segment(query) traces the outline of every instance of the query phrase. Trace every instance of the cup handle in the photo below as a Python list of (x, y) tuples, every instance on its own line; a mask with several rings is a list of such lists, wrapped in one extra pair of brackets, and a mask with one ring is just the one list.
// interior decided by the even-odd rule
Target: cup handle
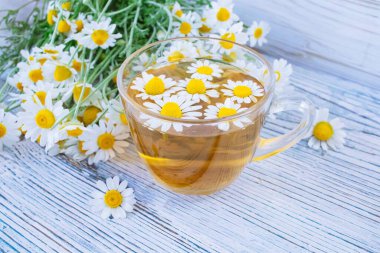
[(252, 160), (253, 161), (260, 161), (277, 154), (289, 148), (297, 143), (306, 136), (307, 133), (312, 129), (314, 121), (315, 115), (315, 108), (313, 104), (307, 99), (296, 96), (292, 96), (288, 97), (281, 97), (274, 100), (272, 104), (271, 111), (275, 113), (287, 111), (300, 111), (302, 114), (302, 118), (299, 124), (293, 129), (289, 132), (283, 135), (269, 139), (261, 138), (257, 149)]

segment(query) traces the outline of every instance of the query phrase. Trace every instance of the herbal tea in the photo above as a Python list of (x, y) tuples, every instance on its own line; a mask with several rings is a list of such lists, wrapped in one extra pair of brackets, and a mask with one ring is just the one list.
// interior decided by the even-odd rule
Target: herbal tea
[[(174, 191), (185, 194), (207, 194), (220, 190), (232, 182), (240, 173), (246, 164), (250, 162), (255, 151), (264, 115), (261, 114), (254, 119), (244, 116), (230, 120), (222, 120), (226, 117), (242, 113), (250, 107), (256, 104), (264, 95), (264, 87), (254, 78), (238, 68), (228, 65), (209, 60), (199, 60), (192, 62), (182, 62), (149, 69), (135, 77), (127, 87), (127, 93), (137, 103), (154, 114), (128, 115), (131, 132), (139, 153), (156, 179), (163, 184)], [(217, 120), (209, 124), (196, 124), (210, 119)], [(165, 119), (160, 116), (170, 117)], [(191, 120), (190, 124), (185, 122)]]

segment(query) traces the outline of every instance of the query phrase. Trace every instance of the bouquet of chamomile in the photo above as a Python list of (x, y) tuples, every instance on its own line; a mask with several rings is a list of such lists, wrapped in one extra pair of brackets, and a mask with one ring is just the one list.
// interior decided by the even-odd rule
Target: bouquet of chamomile
[[(143, 46), (154, 41), (173, 37), (192, 36), (215, 37), (258, 48), (267, 42), (266, 37), (271, 29), (267, 23), (260, 21), (255, 21), (248, 26), (242, 23), (234, 11), (234, 3), (230, 0), (219, 0), (211, 3), (207, 0), (183, 1), (162, 0), (158, 1), (138, 0), (60, 0), (40, 3), (36, 0), (26, 4), (37, 4), (31, 13), (23, 22), (16, 19), (20, 9), (9, 11), (1, 21), (11, 34), (6, 39), (7, 44), (0, 48), (0, 71), (9, 73), (7, 78), (0, 91), (0, 150), (13, 145), (23, 138), (38, 143), (50, 155), (64, 154), (78, 161), (86, 160), (91, 164), (109, 160), (124, 152), (128, 145), (129, 131), (128, 122), (124, 113), (115, 82), (117, 70), (126, 57)], [(288, 83), (293, 69), (284, 59), (274, 61), (273, 66), (276, 76), (276, 92), (282, 92)], [(238, 61), (238, 55), (228, 48), (223, 52), (230, 61)]]

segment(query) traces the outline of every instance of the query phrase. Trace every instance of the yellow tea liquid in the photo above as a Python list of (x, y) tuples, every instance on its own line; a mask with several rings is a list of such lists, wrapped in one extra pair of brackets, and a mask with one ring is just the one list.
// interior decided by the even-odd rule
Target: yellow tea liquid
[[(210, 194), (227, 186), (240, 174), (242, 170), (252, 159), (259, 137), (259, 133), (263, 122), (263, 115), (258, 116), (242, 128), (238, 128), (231, 125), (229, 131), (220, 131), (214, 126), (203, 124), (184, 127), (182, 132), (171, 131), (161, 132), (160, 128), (154, 129), (143, 125), (140, 118), (127, 110), (132, 136), (137, 147), (139, 154), (146, 164), (155, 179), (173, 191), (184, 194)], [(250, 80), (262, 86), (257, 80), (237, 69), (226, 65), (218, 64), (223, 71), (221, 78), (215, 78), (210, 82), (221, 85), (216, 89), (220, 92), (219, 98), (210, 98), (213, 105), (217, 102), (223, 103), (226, 98), (221, 91), (227, 80), (239, 81)], [(157, 76), (162, 74), (176, 81), (190, 77), (186, 70), (190, 63), (180, 63), (149, 70), (146, 72)], [(135, 97), (139, 92), (130, 88), (131, 84), (127, 88), (127, 92), (140, 104), (152, 100), (144, 100)], [(200, 100), (201, 110), (203, 113), (208, 104)], [(242, 107), (254, 106), (253, 102), (249, 104), (242, 104)], [(203, 115), (198, 121), (202, 122)], [(257, 97), (258, 102), (262, 97)]]

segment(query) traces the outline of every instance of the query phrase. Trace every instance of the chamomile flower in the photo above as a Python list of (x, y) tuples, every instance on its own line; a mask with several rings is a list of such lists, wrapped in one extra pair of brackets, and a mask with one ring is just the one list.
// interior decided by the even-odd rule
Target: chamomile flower
[(36, 53), (34, 49), (35, 49), (35, 48), (30, 51), (26, 50), (21, 50), (20, 53), (23, 58), (29, 63), (30, 63), (36, 60)]
[(115, 157), (117, 153), (124, 153), (126, 148), (129, 144), (126, 140), (130, 135), (126, 132), (125, 132), (123, 127), (110, 124), (103, 120), (99, 120), (99, 124), (95, 124), (88, 126), (86, 130), (78, 139), (83, 142), (83, 149), (87, 150), (86, 155), (94, 154), (93, 160), (89, 160), (89, 163), (97, 163), (101, 161), (106, 161)]
[[(153, 112), (164, 116), (169, 117), (180, 119), (196, 119), (202, 115), (202, 113), (198, 111), (203, 107), (199, 105), (195, 105), (196, 101), (188, 100), (184, 97), (174, 95), (170, 97), (165, 97), (162, 99), (157, 99), (154, 103), (150, 102), (145, 102), (143, 105), (149, 110)], [(166, 121), (151, 117), (146, 115), (142, 115), (141, 117), (148, 120), (144, 124), (154, 128), (161, 128), (161, 131), (166, 132), (172, 127), (178, 132), (182, 132), (184, 126), (188, 128), (188, 124)]]
[(100, 189), (92, 193), (93, 198), (95, 198), (91, 201), (93, 212), (101, 212), (100, 216), (104, 219), (108, 219), (111, 215), (114, 219), (119, 219), (126, 218), (126, 212), (132, 212), (134, 206), (136, 202), (134, 192), (132, 188), (127, 188), (129, 182), (125, 181), (120, 182), (119, 177), (115, 176), (115, 177), (106, 179), (106, 184), (102, 181), (97, 181), (97, 187)]
[(45, 75), (43, 73), (41, 64), (37, 62), (35, 62), (28, 64), (24, 62), (20, 62), (17, 66), (19, 69), (20, 78), (19, 82), (25, 87), (32, 85), (38, 82), (39, 81), (46, 81)]
[(285, 85), (289, 83), (289, 78), (293, 71), (292, 66), (292, 65), (287, 63), (287, 61), (283, 59), (276, 59), (273, 64), (273, 68), (275, 76), (275, 81), (277, 86), (280, 85)]
[(88, 67), (91, 69), (93, 68), (93, 63), (89, 62), (89, 59), (82, 59), (78, 54), (78, 48), (72, 47), (71, 47), (69, 51), (70, 59), (72, 58), (71, 65), (69, 66), (77, 72), (77, 73), (81, 73), (82, 69), (83, 66), (84, 70)]
[(180, 80), (178, 85), (182, 89), (177, 93), (178, 95), (186, 98), (186, 100), (192, 100), (198, 102), (201, 100), (205, 102), (209, 102), (210, 101), (209, 97), (213, 97), (214, 98), (219, 97), (219, 95), (218, 91), (213, 88), (218, 88), (218, 84), (212, 84), (208, 81), (204, 79), (191, 78), (191, 79), (187, 78), (184, 80)]
[(209, 60), (199, 60), (189, 66), (187, 70), (187, 73), (191, 74), (191, 78), (205, 79), (210, 81), (211, 80), (215, 77), (221, 77), (223, 70), (216, 64), (211, 63)]
[(77, 29), (76, 24), (68, 19), (62, 19), (58, 21), (57, 30), (60, 33), (68, 35), (71, 34), (76, 33)]
[(175, 2), (173, 6), (172, 11), (173, 16), (178, 17), (176, 18), (181, 18), (184, 14), (180, 5), (178, 2)]
[(78, 138), (72, 137), (67, 140), (65, 144), (65, 148), (63, 149), (63, 153), (70, 157), (79, 162), (84, 160), (88, 158), (90, 156), (85, 154), (87, 151), (83, 149), (83, 141), (78, 140)]
[(260, 21), (258, 24), (255, 20), (255, 22), (253, 22), (251, 26), (248, 30), (247, 32), (249, 35), (250, 46), (252, 47), (256, 46), (256, 44), (261, 47), (264, 43), (267, 43), (267, 41), (266, 37), (270, 31), (270, 26), (266, 22)]
[(343, 131), (344, 125), (340, 118), (335, 118), (329, 121), (329, 111), (326, 107), (321, 109), (317, 111), (313, 129), (308, 133), (307, 138), (310, 138), (308, 142), (308, 146), (312, 148), (317, 150), (321, 148), (322, 150), (326, 151), (330, 148), (336, 150), (344, 145), (345, 141), (346, 134), (344, 130)]
[[(224, 103), (216, 103), (216, 105), (208, 105), (208, 106), (204, 113), (205, 119), (220, 119), (226, 117), (232, 116), (243, 111), (247, 109), (248, 108), (241, 108), (241, 104), (235, 104), (232, 100), (231, 98), (227, 98)], [(243, 128), (245, 124), (251, 123), (251, 120), (246, 117), (240, 117), (240, 118), (232, 120), (232, 124), (239, 128)], [(223, 121), (219, 123), (218, 122), (217, 128), (223, 131), (228, 131), (230, 128), (230, 121)]]
[(68, 60), (67, 62), (61, 61), (52, 61), (48, 60), (42, 67), (43, 74), (45, 78), (45, 81), (47, 81), (58, 85), (73, 82), (76, 74), (77, 74), (76, 70), (67, 64)]
[(41, 65), (47, 60), (57, 60), (61, 58), (66, 56), (67, 58), (67, 54), (64, 50), (65, 46), (64, 44), (57, 45), (47, 44), (39, 48), (34, 48), (35, 54), (38, 58)]
[(114, 34), (116, 28), (116, 24), (111, 24), (111, 18), (105, 18), (98, 22), (92, 21), (86, 25), (83, 29), (81, 33), (78, 33), (75, 37), (79, 44), (87, 48), (91, 49), (95, 49), (99, 47), (103, 49), (106, 49), (115, 45), (117, 39), (122, 37), (120, 33)]
[(59, 126), (59, 140), (64, 140), (70, 138), (77, 138), (83, 134), (83, 133), (86, 129), (83, 124), (84, 123), (74, 120), (76, 121), (70, 121), (63, 123)]
[(62, 101), (57, 101), (54, 105), (50, 94), (47, 94), (44, 105), (41, 103), (26, 102), (20, 106), (24, 109), (18, 115), (23, 124), (22, 131), (26, 132), (25, 137), (30, 138), (33, 142), (38, 141), (41, 146), (45, 146), (48, 150), (55, 143), (58, 136), (58, 127), (53, 128), (57, 122), (57, 121), (68, 115), (68, 110), (63, 108)]
[(157, 62), (168, 62), (172, 63), (177, 62), (183, 60), (187, 58), (193, 58), (195, 54), (196, 56), (197, 54), (197, 49), (198, 48), (194, 47), (193, 43), (185, 41), (175, 41), (169, 48), (169, 49), (164, 51), (162, 56), (157, 59)]
[(161, 98), (167, 96), (171, 96), (169, 95), (177, 90), (172, 88), (176, 83), (172, 78), (168, 78), (164, 75), (157, 76), (150, 74), (146, 72), (142, 72), (142, 76), (135, 79), (132, 86), (131, 85), (131, 89), (141, 92), (135, 96), (139, 97), (144, 100), (148, 99), (156, 99)]
[[(215, 41), (214, 44), (213, 51), (215, 52), (219, 51), (222, 53), (229, 53), (236, 48), (234, 43), (244, 44), (247, 42), (248, 38), (247, 34), (243, 31), (243, 24), (244, 23), (241, 22), (233, 24), (230, 28), (226, 29), (220, 29), (218, 35), (212, 37), (220, 38), (218, 39), (228, 40), (226, 41)], [(230, 41), (232, 42), (227, 42)]]
[(208, 25), (207, 20), (207, 16), (203, 15), (202, 16), (201, 21), (201, 25), (198, 29), (199, 33), (203, 35), (209, 34), (213, 32), (214, 29)]
[(8, 77), (7, 82), (12, 86), (16, 88), (19, 92), (23, 92), (24, 90), (24, 86), (21, 81), (21, 76), (20, 72), (10, 77)]
[(51, 83), (41, 82), (43, 81), (39, 81), (35, 84), (31, 84), (33, 85), (28, 86), (24, 89), (24, 93), (20, 94), (15, 94), (16, 98), (19, 100), (26, 102), (31, 101), (34, 103), (40, 103), (44, 106), (47, 95), (48, 94), (50, 94), (51, 98), (54, 99), (60, 94), (61, 89), (57, 88), (53, 85)]
[(80, 99), (81, 101), (81, 105), (84, 106), (91, 104), (91, 100), (95, 100), (99, 99), (100, 95), (101, 94), (96, 94), (91, 96), (91, 98), (87, 98), (94, 92), (95, 92), (93, 87), (92, 84), (86, 83), (76, 83), (71, 86), (73, 87), (68, 88), (66, 92), (63, 96), (61, 100), (66, 101), (71, 98), (72, 98), (75, 103), (78, 103)]
[(137, 72), (141, 72), (144, 71), (148, 66), (150, 62), (151, 64), (152, 58), (145, 52), (144, 52), (137, 58), (136, 62), (133, 62), (133, 65), (132, 70)]
[(15, 144), (19, 139), (19, 135), (20, 137), (21, 133), (19, 130), (19, 124), (17, 121), (17, 117), (13, 115), (13, 114), (9, 112), (5, 112), (4, 109), (0, 108), (0, 151), (2, 151), (4, 146), (10, 147)]
[(257, 98), (255, 97), (262, 97), (264, 94), (264, 90), (256, 83), (250, 80), (240, 81), (236, 81), (228, 80), (226, 85), (225, 83), (223, 86), (228, 89), (222, 89), (222, 93), (223, 92), (225, 96), (230, 97), (232, 101), (235, 101), (240, 104), (243, 103), (251, 103), (251, 102), (255, 103), (257, 102)]
[(233, 4), (232, 0), (219, 0), (215, 2), (211, 2), (211, 7), (210, 9), (206, 11), (207, 21), (208, 26), (211, 27), (219, 29), (220, 28), (225, 28), (225, 29), (231, 26), (231, 24), (239, 20), (239, 18), (233, 11), (234, 4)]
[(56, 1), (50, 1), (48, 5), (47, 13), (46, 15), (46, 19), (47, 23), (51, 26), (53, 26), (57, 17), (58, 13), (58, 8), (56, 6)]
[(123, 107), (120, 101), (116, 99), (112, 99), (114, 100), (109, 101), (109, 107), (108, 111), (106, 115), (106, 119), (108, 120), (109, 124), (113, 124), (116, 126), (121, 126), (125, 127), (125, 131), (129, 131), (129, 127), (128, 126), (129, 124)]
[(193, 12), (189, 12), (189, 13), (183, 15), (179, 20), (179, 21), (173, 23), (173, 36), (199, 36), (199, 31), (197, 30), (201, 27), (200, 18), (198, 14)]

